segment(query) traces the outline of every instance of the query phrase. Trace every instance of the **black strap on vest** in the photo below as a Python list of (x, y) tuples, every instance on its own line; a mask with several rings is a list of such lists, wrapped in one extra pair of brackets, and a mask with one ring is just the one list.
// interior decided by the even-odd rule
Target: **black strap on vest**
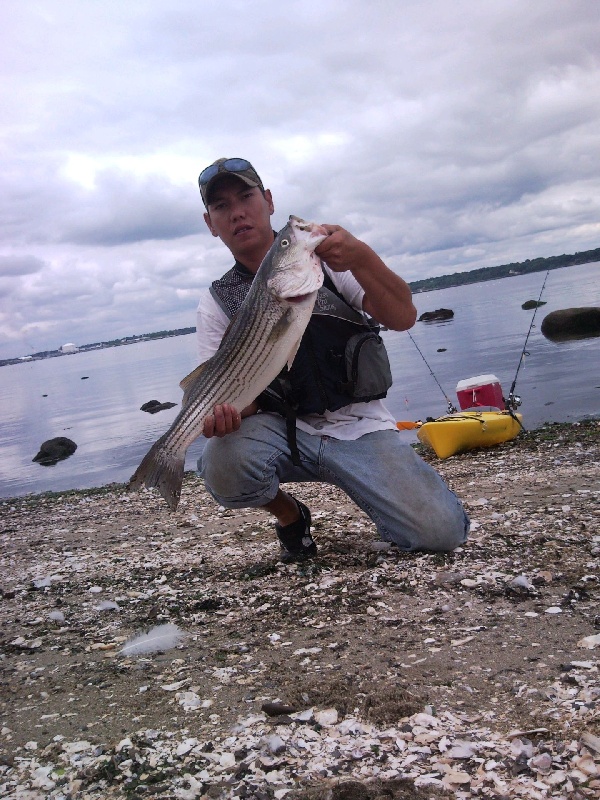
[(280, 377), (276, 380), (281, 394), (276, 393), (273, 388), (268, 387), (257, 397), (257, 403), (260, 409), (265, 412), (272, 412), (284, 417), (286, 424), (286, 435), (292, 462), (295, 466), (302, 466), (299, 452), (297, 444), (296, 426), (297, 416), (297, 408), (291, 399), (291, 387), (284, 377)]

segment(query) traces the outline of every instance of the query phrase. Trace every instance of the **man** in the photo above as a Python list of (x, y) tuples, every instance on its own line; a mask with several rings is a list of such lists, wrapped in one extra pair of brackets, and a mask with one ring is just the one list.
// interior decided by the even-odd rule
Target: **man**
[[(317, 547), (311, 533), (311, 510), (280, 487), (281, 483), (312, 481), (332, 483), (343, 489), (373, 520), (381, 537), (407, 551), (423, 549), (448, 552), (466, 540), (469, 522), (460, 502), (431, 467), (423, 462), (409, 445), (402, 442), (391, 414), (380, 400), (390, 383), (380, 384), (386, 368), (378, 366), (379, 350), (359, 368), (378, 384), (374, 396), (356, 400), (327, 370), (314, 365), (312, 377), (295, 366), (321, 363), (330, 337), (344, 339), (349, 328), (362, 331), (358, 338), (381, 341), (372, 335), (369, 318), (393, 330), (406, 330), (414, 325), (416, 312), (407, 283), (389, 269), (369, 246), (338, 225), (323, 225), (329, 235), (314, 251), (322, 260), (330, 300), (341, 310), (325, 321), (317, 317), (318, 302), (289, 375), (292, 394), (280, 409), (300, 406), (290, 434), (290, 415), (273, 412), (266, 393), (244, 410), (220, 404), (205, 422), (203, 432), (208, 441), (197, 466), (209, 492), (222, 505), (229, 508), (260, 507), (273, 514), (283, 562), (301, 561), (316, 555)], [(236, 264), (202, 296), (198, 307), (197, 332), (201, 362), (216, 353), (233, 313), (241, 303), (263, 259), (275, 239), (270, 219), (274, 212), (273, 198), (250, 163), (244, 159), (218, 159), (199, 175), (199, 187), (205, 207), (204, 219), (210, 231), (230, 249)], [(328, 383), (333, 400), (310, 400), (306, 388)]]

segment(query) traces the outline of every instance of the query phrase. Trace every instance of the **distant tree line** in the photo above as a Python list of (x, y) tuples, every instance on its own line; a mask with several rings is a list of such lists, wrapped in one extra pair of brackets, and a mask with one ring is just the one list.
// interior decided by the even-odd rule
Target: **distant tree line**
[(596, 249), (577, 253), (570, 255), (562, 255), (530, 260), (491, 267), (482, 268), (414, 281), (409, 283), (411, 290), (416, 293), (492, 280), (535, 272), (550, 270), (593, 262), (600, 261), (600, 247)]
[[(102, 349), (137, 343), (144, 341), (195, 333), (196, 327), (188, 327), (179, 329), (165, 330), (143, 334), (127, 336), (122, 338), (85, 344), (78, 347), (77, 352), (87, 352), (91, 350)], [(56, 350), (49, 350), (36, 352), (29, 355), (25, 358), (22, 357), (0, 360), (0, 366), (10, 365), (33, 360), (37, 360), (62, 356), (66, 354), (60, 349)], [(69, 353), (69, 355), (74, 355), (74, 353)]]
[(157, 331), (156, 332), (132, 335), (116, 339), (86, 345), (82, 345), (79, 349), (81, 351), (135, 343), (147, 340), (158, 339), (194, 333), (196, 329), (195, 327), (187, 327), (178, 329)]

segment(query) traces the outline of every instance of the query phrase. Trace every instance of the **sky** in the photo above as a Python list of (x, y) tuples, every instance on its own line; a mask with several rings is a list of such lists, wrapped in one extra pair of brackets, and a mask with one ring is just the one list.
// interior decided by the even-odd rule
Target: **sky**
[(597, 0), (287, 0), (1, 0), (0, 21), (0, 358), (20, 357), (71, 342), (83, 344), (156, 331), (194, 326), (199, 294), (232, 264), (231, 254), (207, 231), (197, 184), (199, 171), (218, 157), (244, 157), (251, 161), (275, 198), (274, 228), (281, 229), (290, 215), (343, 226), (372, 246), (393, 270), (409, 280), (600, 247), (600, 17)]

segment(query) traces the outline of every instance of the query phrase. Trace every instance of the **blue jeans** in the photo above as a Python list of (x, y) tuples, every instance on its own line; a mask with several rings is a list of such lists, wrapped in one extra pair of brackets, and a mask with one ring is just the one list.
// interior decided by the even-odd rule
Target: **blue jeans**
[(218, 503), (229, 508), (260, 507), (275, 498), (281, 482), (324, 482), (338, 486), (372, 519), (382, 540), (392, 542), (405, 551), (419, 550), (450, 551), (467, 540), (469, 520), (460, 502), (435, 470), (418, 457), (412, 447), (402, 441), (397, 431), (389, 430), (366, 434), (356, 440), (348, 441), (313, 435), (297, 430), (297, 441), (301, 462), (299, 467), (293, 465), (287, 440), (285, 420), (277, 414), (261, 413), (244, 419), (239, 430), (222, 438), (209, 438), (198, 462), (199, 471), (208, 491)]

